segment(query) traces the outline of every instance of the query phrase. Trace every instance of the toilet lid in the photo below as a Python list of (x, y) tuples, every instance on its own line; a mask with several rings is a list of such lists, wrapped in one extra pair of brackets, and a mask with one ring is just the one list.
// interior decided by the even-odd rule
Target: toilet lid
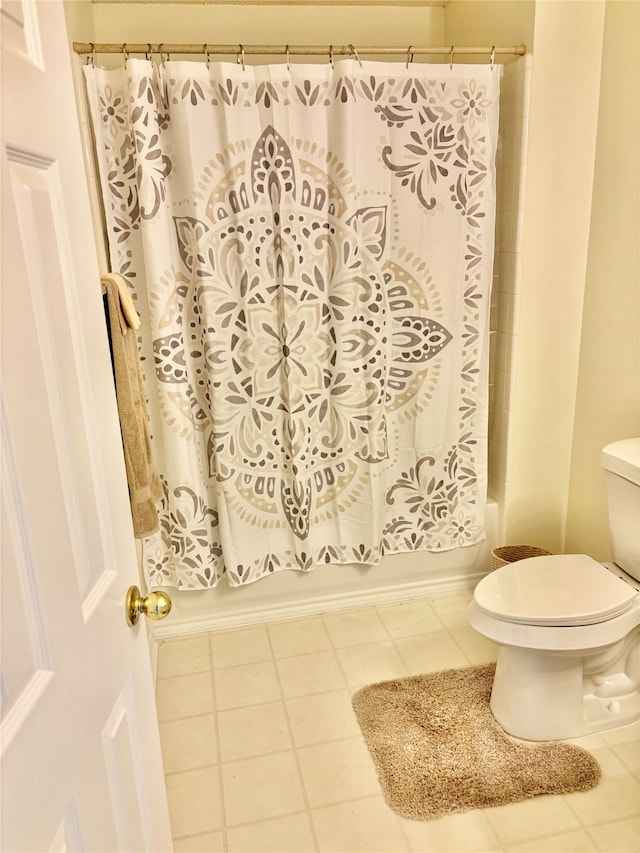
[(474, 599), (479, 609), (489, 615), (505, 621), (536, 626), (579, 626), (604, 622), (629, 610), (638, 592), (587, 555), (553, 555), (525, 559), (503, 566), (485, 577), (477, 586), (474, 593)]

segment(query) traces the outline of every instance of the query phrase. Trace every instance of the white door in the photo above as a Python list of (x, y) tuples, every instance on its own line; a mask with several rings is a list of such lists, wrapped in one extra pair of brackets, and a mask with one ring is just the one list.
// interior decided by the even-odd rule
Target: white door
[(4, 0), (2, 7), (2, 289), (1, 293), (2, 513), (2, 715), (1, 722), (2, 774), (1, 849), (5, 851), (120, 850), (170, 851), (171, 845), (145, 625), (126, 626), (124, 596), (138, 576), (96, 256), (72, 83), (72, 73), (62, 4), (57, 0)]

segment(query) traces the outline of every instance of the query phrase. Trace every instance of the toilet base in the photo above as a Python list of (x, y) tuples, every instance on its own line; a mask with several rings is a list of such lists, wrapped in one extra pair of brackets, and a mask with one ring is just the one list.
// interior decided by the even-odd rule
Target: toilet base
[(622, 642), (590, 656), (584, 653), (558, 653), (507, 646), (500, 647), (490, 704), (493, 715), (505, 731), (519, 738), (535, 741), (569, 739), (629, 724), (640, 719), (640, 657), (637, 632), (635, 631)]

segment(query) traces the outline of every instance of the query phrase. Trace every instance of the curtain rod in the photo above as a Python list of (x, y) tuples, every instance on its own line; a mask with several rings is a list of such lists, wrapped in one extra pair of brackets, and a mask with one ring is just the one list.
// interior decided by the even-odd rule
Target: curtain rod
[(358, 46), (356, 50), (353, 45), (339, 46), (255, 44), (251, 45), (234, 44), (126, 43), (99, 43), (73, 42), (73, 51), (79, 54), (129, 54), (138, 53), (147, 55), (154, 54), (230, 54), (281, 55), (290, 56), (300, 55), (315, 56), (351, 56), (358, 58), (359, 54), (373, 54), (405, 56), (422, 55), (495, 55), (500, 54), (521, 56), (526, 54), (526, 45), (477, 47), (469, 46), (411, 46), (407, 47), (387, 46)]

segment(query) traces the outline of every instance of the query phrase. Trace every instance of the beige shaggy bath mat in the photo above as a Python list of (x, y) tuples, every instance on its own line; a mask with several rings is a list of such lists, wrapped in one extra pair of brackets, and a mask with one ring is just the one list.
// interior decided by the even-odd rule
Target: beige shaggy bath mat
[(601, 770), (594, 758), (583, 749), (560, 742), (531, 743), (512, 738), (501, 729), (490, 712), (489, 703), (495, 665), (489, 664), (384, 682), (362, 688), (353, 696), (353, 706), (365, 739), (373, 758), (386, 801), (401, 816), (420, 820), (433, 819), (446, 814), (516, 802), (538, 795), (588, 790), (597, 784)]

